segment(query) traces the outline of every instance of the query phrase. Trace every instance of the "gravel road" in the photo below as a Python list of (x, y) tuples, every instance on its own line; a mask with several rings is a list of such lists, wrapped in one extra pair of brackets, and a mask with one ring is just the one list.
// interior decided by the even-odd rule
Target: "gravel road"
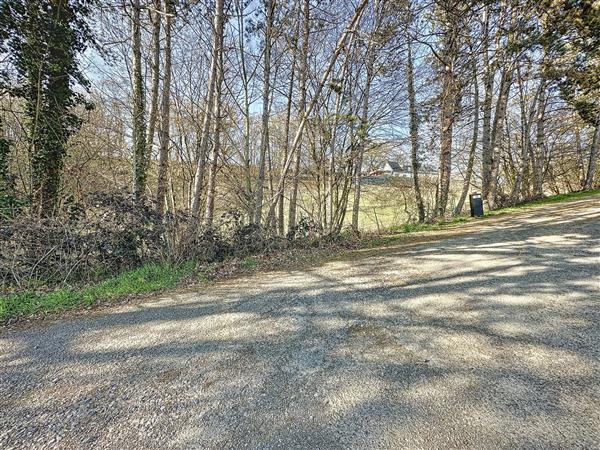
[(254, 275), (179, 294), (167, 295), (82, 316), (23, 328), (0, 331), (0, 448), (152, 449), (157, 448), (357, 448), (600, 448), (600, 196), (552, 206), (469, 228), (468, 234), (416, 246), (363, 252), (308, 270)]

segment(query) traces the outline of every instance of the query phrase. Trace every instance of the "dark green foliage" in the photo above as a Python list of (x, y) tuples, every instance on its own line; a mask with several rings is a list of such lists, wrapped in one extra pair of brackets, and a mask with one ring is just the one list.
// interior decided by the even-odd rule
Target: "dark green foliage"
[(600, 6), (596, 0), (565, 0), (555, 1), (545, 0), (541, 5), (542, 16), (546, 21), (545, 26), (546, 30), (542, 41), (552, 56), (552, 65), (548, 68), (548, 72), (558, 83), (564, 98), (574, 106), (583, 120), (596, 127), (600, 110)]
[(50, 0), (4, 0), (0, 5), (0, 50), (7, 55), (5, 68), (0, 74), (3, 86), (12, 96), (23, 98), (25, 102), (30, 151), (32, 198), (36, 214), (44, 216), (53, 214), (56, 208), (67, 138), (80, 127), (80, 118), (74, 113), (74, 107), (85, 102), (84, 98), (76, 89), (77, 85), (87, 87), (88, 83), (78, 67), (78, 58), (93, 40), (92, 34), (86, 21), (93, 0), (54, 1)]

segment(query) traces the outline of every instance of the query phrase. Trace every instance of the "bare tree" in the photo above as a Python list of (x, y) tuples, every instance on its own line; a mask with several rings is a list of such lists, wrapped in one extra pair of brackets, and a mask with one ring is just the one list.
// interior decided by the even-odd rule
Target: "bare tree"
[(370, 125), (369, 120), (369, 105), (371, 88), (375, 74), (374, 66), (378, 44), (377, 40), (382, 38), (378, 34), (380, 30), (382, 12), (380, 5), (380, 0), (375, 0), (373, 8), (374, 18), (374, 24), (369, 34), (365, 62), (366, 77), (363, 95), (363, 102), (360, 120), (359, 141), (357, 152), (354, 180), (354, 191), (352, 221), (352, 228), (358, 232), (358, 226), (361, 192), (361, 188), (363, 157), (368, 138)]
[(159, 134), (160, 149), (159, 156), (159, 163), (156, 199), (158, 213), (161, 215), (164, 213), (167, 187), (167, 179), (169, 164), (170, 134), (170, 114), (171, 92), (172, 52), (172, 30), (175, 11), (173, 5), (173, 0), (165, 0), (165, 43), (164, 54), (163, 85), (161, 103), (161, 120)]
[(194, 177), (192, 200), (188, 230), (188, 236), (191, 237), (195, 234), (198, 228), (200, 219), (199, 215), (201, 203), (201, 197), (203, 186), (206, 157), (209, 148), (210, 136), (211, 114), (214, 108), (215, 96), (218, 76), (219, 55), (222, 50), (223, 45), (224, 25), (224, 0), (216, 0), (213, 21), (213, 35), (211, 55), (210, 73), (208, 85), (208, 89), (205, 113), (200, 135), (198, 139), (198, 151), (196, 169)]
[(264, 189), (266, 158), (269, 144), (269, 137), (270, 97), (271, 89), (270, 87), (271, 54), (273, 34), (273, 27), (275, 4), (275, 0), (264, 0), (265, 14), (265, 23), (263, 61), (263, 87), (261, 131), (260, 153), (258, 167), (258, 178), (257, 183), (254, 216), (254, 223), (261, 225), (264, 196)]

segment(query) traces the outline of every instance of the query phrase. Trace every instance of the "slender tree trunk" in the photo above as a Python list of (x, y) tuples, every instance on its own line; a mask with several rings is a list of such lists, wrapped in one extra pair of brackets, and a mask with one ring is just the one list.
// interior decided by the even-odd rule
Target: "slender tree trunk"
[[(300, 87), (298, 112), (299, 120), (301, 121), (305, 120), (306, 112), (307, 79), (308, 75), (308, 50), (310, 31), (310, 0), (305, 0), (303, 9), (304, 15), (304, 22), (303, 41), (301, 53), (302, 57), (302, 61), (300, 75)], [(292, 176), (292, 188), (290, 194), (288, 217), (288, 230), (292, 230), (296, 224), (297, 201), (298, 193), (300, 171), (301, 153), (300, 141), (299, 141), (294, 160), (294, 164)], [(283, 181), (281, 190), (283, 193)]]
[(575, 145), (577, 153), (578, 159), (578, 170), (579, 184), (578, 182), (579, 189), (585, 189), (586, 171), (585, 150), (581, 144), (581, 137), (580, 128), (576, 127), (574, 131), (575, 135)]
[[(522, 130), (521, 151), (520, 162), (516, 174), (514, 186), (510, 196), (513, 203), (518, 203), (523, 197), (523, 182), (525, 177), (525, 173), (529, 164), (529, 156), (531, 152), (531, 129), (537, 107), (539, 107), (538, 100), (541, 94), (544, 82), (542, 79), (532, 101), (528, 113), (526, 108), (525, 99), (523, 95), (523, 85), (520, 70), (516, 70), (519, 80)], [(537, 157), (532, 160), (535, 169)]]
[[(362, 0), (360, 4), (358, 5), (352, 18), (337, 42), (334, 52), (318, 84), (313, 97), (301, 119), (290, 148), (290, 151), (276, 188), (274, 191), (277, 192), (281, 191), (283, 179), (287, 174), (291, 166), (292, 160), (296, 155), (303, 131), (307, 121), (315, 106), (339, 56), (343, 49), (346, 41), (349, 36), (353, 34), (367, 4), (369, 0)], [(276, 203), (273, 197), (270, 207), (275, 208)]]
[(479, 126), (479, 93), (478, 70), (475, 58), (472, 62), (473, 68), (473, 84), (474, 102), (473, 106), (474, 110), (473, 119), (473, 128), (471, 144), (467, 165), (463, 187), (460, 197), (453, 213), (457, 215), (461, 213), (470, 188), (473, 171), (478, 138)]
[(134, 167), (134, 193), (137, 200), (141, 199), (144, 194), (147, 176), (147, 151), (146, 134), (145, 111), (145, 91), (142, 71), (141, 52), (141, 21), (140, 17), (141, 11), (140, 0), (132, 0), (133, 11), (132, 18), (133, 58), (133, 141)]
[(208, 86), (208, 92), (205, 113), (198, 145), (198, 159), (194, 179), (191, 210), (187, 233), (190, 238), (196, 233), (199, 225), (200, 218), (199, 216), (206, 158), (209, 146), (209, 137), (211, 121), (211, 116), (214, 106), (215, 94), (218, 74), (217, 69), (219, 62), (219, 54), (222, 49), (223, 41), (223, 8), (224, 0), (216, 0), (215, 5), (215, 12), (213, 20), (214, 32), (213, 36), (212, 51), (210, 71)]
[(161, 0), (154, 0), (154, 7), (155, 11), (151, 13), (151, 17), (153, 25), (152, 32), (152, 39), (151, 43), (152, 51), (151, 76), (151, 93), (149, 117), (148, 124), (147, 147), (147, 166), (151, 162), (153, 149), (154, 138), (158, 114), (158, 99), (160, 75), (160, 40), (161, 18), (160, 9), (161, 11)]
[(236, 5), (238, 16), (238, 36), (242, 82), (244, 97), (243, 111), (244, 121), (243, 168), (244, 185), (243, 198), (244, 205), (249, 222), (253, 221), (253, 213), (254, 209), (253, 198), (251, 169), (250, 140), (251, 127), (250, 106), (249, 78), (246, 63), (245, 50), (244, 21), (242, 0), (237, 0)]
[(209, 161), (209, 173), (207, 185), (207, 190), (204, 223), (206, 227), (212, 227), (213, 223), (215, 198), (217, 173), (218, 167), (217, 163), (220, 151), (221, 116), (221, 94), (224, 75), (223, 58), (223, 51), (222, 47), (219, 56), (218, 78), (216, 87), (213, 120), (213, 144)]
[[(286, 113), (284, 129), (284, 149), (282, 163), (282, 169), (288, 157), (289, 148), (291, 115), (293, 100), (293, 91), (295, 79), (295, 74), (297, 62), (297, 51), (301, 19), (301, 11), (300, 2), (298, 2), (298, 9), (296, 25), (292, 41), (292, 62), (290, 72), (290, 78), (288, 86)], [(284, 204), (285, 180), (284, 178), (281, 191), (277, 192), (278, 211), (277, 216), (278, 235), (283, 235), (285, 230)]]
[(536, 150), (533, 154), (533, 158), (532, 162), (534, 186), (533, 193), (535, 198), (539, 198), (543, 197), (543, 182), (544, 162), (546, 158), (545, 145), (545, 120), (546, 98), (546, 80), (542, 79), (537, 105), (536, 143)]
[(419, 176), (420, 163), (419, 154), (419, 136), (418, 134), (419, 120), (416, 103), (416, 96), (414, 84), (414, 71), (412, 51), (412, 42), (408, 32), (407, 35), (407, 45), (408, 49), (407, 62), (407, 85), (409, 105), (410, 127), (411, 151), (411, 159), (413, 186), (418, 214), (418, 219), (419, 223), (425, 222), (425, 209), (420, 187)]
[(494, 75), (495, 70), (490, 62), (489, 53), (489, 16), (490, 8), (488, 5), (484, 11), (484, 23), (483, 48), (483, 61), (485, 74), (484, 77), (484, 96), (482, 108), (483, 109), (482, 126), (482, 198), (487, 199), (489, 194), (489, 190), (493, 161), (493, 154), (491, 144), (492, 103), (493, 97)]
[(334, 232), (334, 226), (336, 203), (335, 199), (336, 193), (336, 177), (335, 173), (336, 155), (336, 148), (337, 130), (339, 123), (339, 117), (342, 106), (344, 95), (344, 86), (348, 64), (344, 63), (341, 79), (340, 90), (337, 94), (334, 114), (334, 118), (331, 131), (330, 142), (330, 154), (328, 172), (328, 197), (329, 201), (328, 208), (329, 215), (328, 228), (330, 234)]
[(487, 202), (490, 210), (495, 209), (497, 201), (497, 191), (501, 152), (505, 135), (503, 128), (505, 119), (512, 78), (513, 69), (505, 66), (502, 74), (498, 99), (491, 134), (492, 162)]
[(160, 143), (156, 206), (159, 215), (164, 214), (167, 186), (167, 178), (169, 167), (170, 127), (170, 97), (172, 56), (171, 43), (172, 21), (175, 13), (173, 5), (173, 0), (165, 0), (165, 10), (166, 14), (165, 23), (165, 39), (163, 79), (163, 86), (161, 104), (161, 117), (159, 133), (159, 143)]
[(600, 143), (600, 110), (597, 117), (595, 129), (593, 135), (592, 142), (589, 155), (588, 166), (585, 184), (584, 188), (588, 190), (593, 188), (594, 186), (596, 164), (598, 157), (598, 150)]
[(258, 170), (258, 175), (254, 216), (254, 223), (260, 226), (262, 219), (262, 213), (264, 197), (264, 191), (265, 171), (267, 150), (269, 145), (270, 91), (270, 81), (272, 34), (274, 11), (275, 4), (273, 0), (265, 0), (266, 17), (265, 34), (265, 42), (263, 66), (263, 102), (260, 150)]
[(375, 0), (373, 7), (375, 18), (375, 22), (373, 28), (369, 34), (369, 39), (367, 48), (365, 65), (366, 75), (365, 86), (363, 96), (359, 142), (355, 169), (354, 184), (354, 192), (352, 216), (352, 227), (354, 231), (358, 232), (359, 226), (359, 217), (362, 181), (362, 169), (364, 154), (368, 140), (369, 130), (370, 126), (369, 121), (369, 107), (371, 86), (374, 78), (374, 67), (376, 52), (376, 34), (379, 29), (381, 21), (381, 13), (379, 10), (380, 0)]

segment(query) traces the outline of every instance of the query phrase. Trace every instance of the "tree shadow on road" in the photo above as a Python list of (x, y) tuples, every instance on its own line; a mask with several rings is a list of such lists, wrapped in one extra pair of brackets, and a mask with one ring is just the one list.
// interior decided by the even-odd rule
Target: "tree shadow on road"
[(243, 443), (252, 448), (395, 447), (546, 447), (593, 446), (600, 441), (599, 419), (600, 321), (600, 228), (596, 213), (583, 214), (576, 209), (564, 209), (560, 217), (538, 218), (533, 213), (466, 235), (407, 250), (390, 249), (355, 262), (332, 262), (315, 269), (222, 283), (209, 292), (190, 293), (117, 310), (101, 317), (82, 318), (0, 336), (0, 431), (0, 445), (34, 446), (55, 439), (63, 447), (126, 443), (149, 448), (161, 441), (172, 447), (238, 447)]

